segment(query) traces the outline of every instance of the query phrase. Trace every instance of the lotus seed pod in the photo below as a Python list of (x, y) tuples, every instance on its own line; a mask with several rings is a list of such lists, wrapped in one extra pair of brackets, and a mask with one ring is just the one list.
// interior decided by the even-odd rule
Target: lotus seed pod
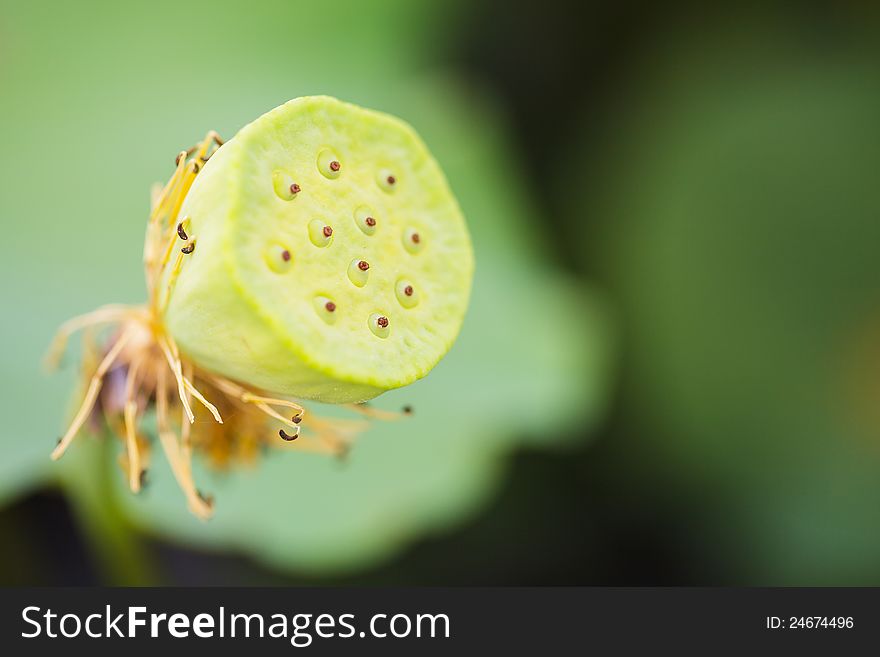
[(472, 249), (465, 221), (440, 169), (412, 128), (395, 118), (326, 97), (306, 97), (287, 102), (245, 127), (210, 158), (188, 192), (178, 216), (187, 218), (188, 246), (197, 245), (174, 272), (170, 262), (164, 276), (170, 290), (163, 321), (183, 353), (203, 367), (259, 388), (287, 395), (331, 403), (362, 401), (425, 376), (450, 349), (459, 331), (467, 307), (474, 267)]

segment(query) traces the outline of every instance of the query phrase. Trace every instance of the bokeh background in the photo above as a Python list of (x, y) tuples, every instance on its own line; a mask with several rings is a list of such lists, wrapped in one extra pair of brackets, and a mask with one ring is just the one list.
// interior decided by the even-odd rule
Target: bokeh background
[[(0, 346), (0, 584), (519, 584), (880, 585), (880, 44), (880, 13), (866, 2), (739, 3), (707, 10), (702, 3), (445, 1), (57, 2), (0, 1)], [(190, 516), (159, 457), (142, 496), (129, 496), (115, 461), (119, 444), (89, 436), (58, 465), (47, 458), (69, 412), (76, 371), (75, 349), (63, 373), (51, 377), (40, 370), (41, 353), (60, 321), (104, 303), (143, 299), (140, 258), (149, 185), (170, 175), (174, 155), (213, 127), (226, 136), (288, 98), (321, 92), (399, 115), (415, 125), (447, 173), (472, 228), (478, 264), (472, 307), (457, 347), (425, 381), (381, 398), (387, 408), (414, 403), (413, 420), (371, 428), (344, 465), (317, 457), (274, 454), (228, 473), (199, 472), (218, 502), (217, 518), (204, 525)]]

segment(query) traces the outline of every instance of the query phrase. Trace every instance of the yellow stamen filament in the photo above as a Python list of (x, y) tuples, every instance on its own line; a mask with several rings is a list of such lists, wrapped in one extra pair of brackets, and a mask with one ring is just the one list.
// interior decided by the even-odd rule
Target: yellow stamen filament
[(88, 417), (96, 401), (103, 384), (103, 378), (131, 337), (133, 329), (129, 328), (119, 337), (108, 352), (91, 378), (85, 397), (77, 413), (64, 436), (51, 454), (51, 459), (56, 460), (62, 456)]
[(135, 397), (136, 393), (135, 384), (143, 361), (139, 359), (130, 364), (126, 380), (124, 415), (124, 420), (128, 458), (129, 480), (129, 485), (133, 493), (139, 492), (141, 487), (141, 471), (140, 456), (137, 444), (136, 421), (138, 405)]

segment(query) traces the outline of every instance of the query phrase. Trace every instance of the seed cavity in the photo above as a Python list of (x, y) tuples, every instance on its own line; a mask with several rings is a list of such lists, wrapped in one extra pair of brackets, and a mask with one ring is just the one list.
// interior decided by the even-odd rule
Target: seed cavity
[(317, 166), (321, 174), (328, 179), (334, 179), (338, 178), (341, 172), (341, 168), (340, 159), (332, 150), (325, 148), (318, 153), (317, 162)]
[(406, 308), (411, 308), (416, 306), (419, 302), (419, 296), (411, 281), (404, 279), (399, 279), (395, 285), (395, 293), (400, 305)]
[(355, 223), (362, 232), (367, 235), (372, 235), (376, 232), (377, 224), (374, 212), (372, 208), (366, 205), (360, 205), (355, 210), (353, 215)]
[(409, 253), (414, 254), (418, 253), (424, 248), (424, 241), (420, 233), (415, 228), (409, 228), (404, 231), (402, 238), (403, 246)]
[(264, 260), (268, 267), (273, 271), (280, 274), (289, 271), (293, 263), (292, 253), (289, 248), (282, 244), (274, 243), (268, 246), (264, 252)]
[(384, 191), (390, 193), (394, 191), (398, 185), (398, 181), (397, 177), (390, 169), (382, 168), (376, 173), (376, 184)]
[(368, 323), (369, 327), (373, 334), (380, 338), (387, 338), (390, 334), (390, 324), (389, 320), (386, 316), (379, 313), (374, 313), (369, 316)]
[(357, 259), (352, 260), (348, 268), (347, 273), (349, 279), (356, 287), (364, 287), (368, 281), (370, 265), (364, 260), (355, 258)]
[(338, 315), (337, 307), (334, 301), (325, 296), (317, 296), (314, 300), (314, 306), (317, 313), (326, 323), (331, 324), (335, 323)]
[(332, 240), (333, 229), (321, 219), (313, 219), (309, 224), (308, 229), (310, 241), (316, 246), (322, 248), (328, 246)]
[(278, 197), (285, 201), (290, 201), (294, 199), (301, 190), (300, 185), (294, 181), (290, 175), (284, 171), (280, 170), (275, 170), (272, 175), (272, 182), (274, 191)]

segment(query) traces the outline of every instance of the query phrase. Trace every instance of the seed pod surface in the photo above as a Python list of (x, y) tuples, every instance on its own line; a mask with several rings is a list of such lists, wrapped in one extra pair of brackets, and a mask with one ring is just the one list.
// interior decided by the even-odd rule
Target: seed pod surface
[(201, 366), (261, 388), (293, 396), (333, 403), (361, 401), (422, 378), (445, 355), (458, 334), (467, 306), (473, 272), (473, 254), (465, 221), (440, 169), (412, 128), (398, 119), (326, 97), (306, 97), (287, 102), (248, 125), (209, 159), (184, 201), (179, 215), (189, 217), (188, 232), (198, 239), (198, 248), (186, 258), (172, 286), (164, 323), (183, 351)]

